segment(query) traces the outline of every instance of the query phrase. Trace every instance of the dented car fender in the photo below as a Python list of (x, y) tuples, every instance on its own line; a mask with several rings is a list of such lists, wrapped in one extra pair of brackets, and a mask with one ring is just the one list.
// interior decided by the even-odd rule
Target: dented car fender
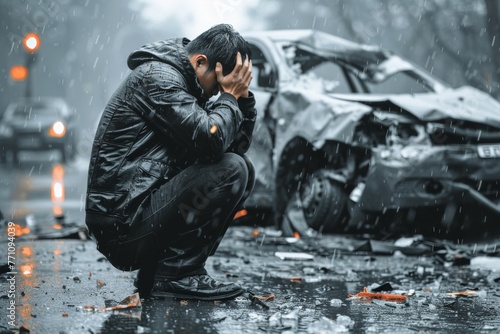
[(342, 101), (320, 93), (309, 91), (305, 91), (291, 85), (284, 88), (271, 107), (273, 116), (278, 120), (277, 123), (274, 166), (282, 162), (280, 160), (284, 148), (294, 137), (301, 137), (305, 139), (317, 149), (321, 149), (326, 141), (335, 141), (348, 144), (353, 143), (353, 137), (355, 132), (355, 128), (363, 117), (372, 111), (372, 108), (362, 103)]

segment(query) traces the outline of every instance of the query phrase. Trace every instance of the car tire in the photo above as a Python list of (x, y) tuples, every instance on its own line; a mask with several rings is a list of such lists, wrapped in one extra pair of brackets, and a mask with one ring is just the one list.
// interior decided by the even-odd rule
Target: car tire
[(306, 140), (300, 137), (296, 137), (288, 142), (282, 151), (276, 171), (275, 175), (274, 198), (275, 225), (281, 228), (283, 221), (285, 211), (290, 201), (294, 198), (302, 183), (306, 181), (307, 176), (312, 174), (316, 171), (325, 168), (327, 163), (324, 152), (314, 149), (312, 145)]
[(307, 223), (312, 229), (326, 233), (332, 233), (340, 230), (346, 217), (348, 198), (341, 184), (328, 178), (326, 170), (319, 170), (311, 175), (303, 182), (298, 190), (303, 212)]

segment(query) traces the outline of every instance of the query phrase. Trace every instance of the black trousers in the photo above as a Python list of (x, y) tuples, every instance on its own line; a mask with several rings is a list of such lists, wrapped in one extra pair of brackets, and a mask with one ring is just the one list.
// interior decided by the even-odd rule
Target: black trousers
[(188, 167), (152, 193), (140, 209), (141, 213), (132, 223), (126, 234), (100, 245), (100, 249), (115, 267), (124, 270), (132, 270), (154, 267), (153, 272), (167, 278), (178, 278), (192, 274), (204, 273), (204, 265), (207, 257), (215, 252), (235, 214), (253, 189), (255, 177), (254, 167), (247, 157), (243, 157), (233, 153), (226, 153), (219, 162), (208, 164), (196, 164)]

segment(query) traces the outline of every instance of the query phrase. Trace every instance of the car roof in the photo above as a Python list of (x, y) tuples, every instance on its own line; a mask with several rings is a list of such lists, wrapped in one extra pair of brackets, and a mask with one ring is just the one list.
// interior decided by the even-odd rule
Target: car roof
[(16, 109), (26, 107), (44, 108), (46, 107), (53, 108), (57, 108), (61, 113), (66, 114), (70, 112), (70, 108), (68, 104), (64, 98), (58, 97), (34, 97), (30, 98), (22, 97), (14, 101), (10, 102), (6, 108), (1, 112), (0, 110), (0, 117), (9, 117), (14, 113)]
[(57, 97), (35, 97), (31, 98), (20, 98), (12, 102), (7, 106), (6, 110), (13, 110), (20, 107), (38, 107), (36, 108), (45, 107), (57, 108), (65, 113), (69, 108), (67, 102), (63, 98)]
[(364, 67), (368, 64), (378, 64), (388, 58), (393, 54), (376, 46), (356, 43), (328, 33), (312, 29), (290, 29), (288, 30), (255, 31), (244, 34), (244, 37), (259, 39), (267, 38), (274, 42), (287, 42), (298, 46), (308, 51), (327, 58), (333, 57), (338, 61), (344, 61)]

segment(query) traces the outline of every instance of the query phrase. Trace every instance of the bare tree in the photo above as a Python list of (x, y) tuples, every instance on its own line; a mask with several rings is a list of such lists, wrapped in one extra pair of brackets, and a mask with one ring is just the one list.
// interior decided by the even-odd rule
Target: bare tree
[(268, 19), (271, 23), (269, 28), (313, 28), (335, 34), (358, 42), (377, 45), (390, 49), (425, 67), (430, 71), (454, 86), (470, 85), (487, 92), (500, 99), (500, 50), (497, 36), (499, 29), (499, 7), (498, 0), (424, 0), (406, 1), (384, 0), (379, 1), (365, 0), (350, 1), (342, 0), (318, 0), (314, 1), (275, 1), (280, 8)]

